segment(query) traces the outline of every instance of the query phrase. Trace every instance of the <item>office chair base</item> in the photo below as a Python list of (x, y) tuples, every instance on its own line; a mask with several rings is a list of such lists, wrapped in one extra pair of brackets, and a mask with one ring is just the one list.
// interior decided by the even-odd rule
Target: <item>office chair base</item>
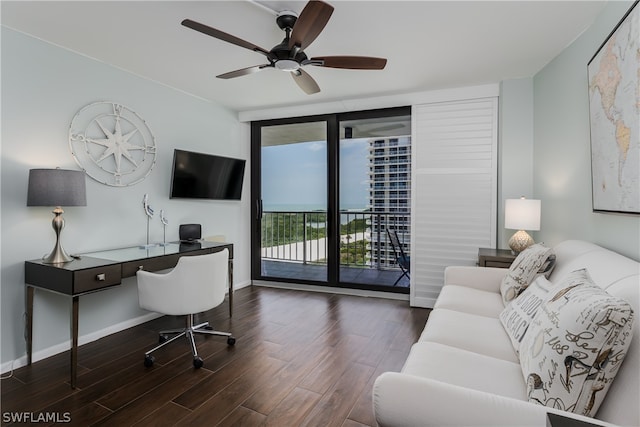
[(198, 356), (193, 359), (193, 364), (195, 369), (196, 368), (197, 369), (202, 367), (204, 363), (202, 358)]
[(155, 360), (155, 359), (153, 356), (149, 355), (145, 355), (144, 364), (145, 367), (152, 367)]
[[(144, 362), (145, 367), (152, 367), (156, 359), (150, 354), (184, 335), (190, 345), (193, 357), (193, 364), (195, 368), (201, 368), (204, 363), (202, 358), (198, 355), (194, 335), (195, 333), (208, 335), (227, 336), (227, 345), (231, 346), (235, 345), (236, 339), (228, 332), (214, 331), (207, 321), (196, 325), (193, 324), (193, 315), (186, 316), (186, 327), (178, 329), (164, 330), (159, 333), (159, 345), (146, 352)], [(175, 336), (168, 338), (174, 334)]]

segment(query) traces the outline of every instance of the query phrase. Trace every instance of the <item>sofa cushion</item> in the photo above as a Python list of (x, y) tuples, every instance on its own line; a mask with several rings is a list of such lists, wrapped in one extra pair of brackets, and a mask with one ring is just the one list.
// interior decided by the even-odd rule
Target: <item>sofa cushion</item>
[(418, 342), (412, 346), (410, 354), (402, 371), (405, 374), (432, 379), (459, 386), (522, 400), (526, 400), (525, 387), (519, 364), (503, 360), (434, 342)]
[(438, 298), (433, 309), (446, 309), (495, 318), (499, 316), (500, 312), (505, 308), (500, 294), (496, 292), (491, 292), (464, 286), (452, 285), (448, 284), (442, 288)]
[(629, 303), (618, 297), (612, 296), (592, 282), (586, 270), (582, 269), (567, 275), (542, 306), (534, 318), (520, 346), (520, 360), (524, 378), (527, 383), (528, 401), (588, 416), (594, 416), (626, 355), (632, 336), (633, 311)]
[(520, 344), (526, 333), (532, 320), (542, 305), (547, 299), (548, 293), (554, 289), (554, 285), (543, 276), (540, 276), (517, 297), (500, 313), (499, 318), (506, 332), (510, 339), (514, 349), (518, 354)]
[(580, 256), (567, 261), (563, 260), (554, 271), (550, 279), (554, 283), (562, 280), (567, 274), (580, 269), (587, 268), (590, 276), (594, 283), (605, 290), (612, 284), (626, 277), (640, 273), (639, 262), (621, 256), (612, 251), (602, 248), (597, 251), (591, 251)]
[(425, 328), (419, 340), (435, 342), (516, 363), (520, 362), (511, 344), (504, 329), (498, 319), (445, 309), (436, 309), (430, 314)]
[(508, 272), (503, 279), (501, 283), (500, 290), (503, 300), (505, 306), (513, 300), (540, 274), (545, 274), (547, 277), (551, 272), (555, 264), (555, 256), (552, 249), (539, 243), (533, 245), (526, 249), (518, 255), (511, 265)]

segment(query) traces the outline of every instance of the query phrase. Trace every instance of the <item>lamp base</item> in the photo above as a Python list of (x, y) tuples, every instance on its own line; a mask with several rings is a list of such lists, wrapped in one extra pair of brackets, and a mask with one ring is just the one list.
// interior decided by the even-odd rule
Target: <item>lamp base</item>
[(65, 250), (61, 247), (60, 236), (61, 232), (65, 224), (64, 219), (62, 215), (64, 212), (61, 207), (56, 207), (53, 211), (54, 215), (55, 215), (52, 221), (52, 226), (56, 234), (56, 243), (52, 252), (47, 256), (42, 259), (42, 262), (48, 264), (53, 264), (69, 262), (73, 260), (73, 258), (67, 254)]
[(519, 230), (509, 239), (508, 244), (514, 254), (518, 254), (523, 251), (527, 248), (535, 243), (533, 239), (527, 232), (523, 230)]
[(42, 262), (46, 264), (53, 264), (64, 263), (69, 262), (74, 260), (74, 258), (68, 255), (62, 247), (57, 243), (55, 248), (49, 255), (42, 259)]

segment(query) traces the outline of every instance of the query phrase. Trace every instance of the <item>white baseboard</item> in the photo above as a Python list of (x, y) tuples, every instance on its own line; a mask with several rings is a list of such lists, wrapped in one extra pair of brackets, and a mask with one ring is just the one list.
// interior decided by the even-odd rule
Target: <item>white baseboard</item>
[[(158, 313), (147, 313), (147, 314), (112, 325), (105, 328), (79, 337), (78, 340), (78, 345), (86, 344), (107, 336), (163, 316)], [(32, 355), (32, 362), (45, 359), (68, 350), (71, 348), (71, 339), (47, 348), (36, 351)], [(0, 369), (0, 374), (3, 375), (13, 370), (27, 365), (27, 357), (26, 354), (17, 359), (3, 363)], [(245, 281), (245, 282), (234, 284), (234, 289), (237, 290), (251, 285), (251, 281)]]
[(250, 280), (239, 283), (234, 283), (234, 291), (252, 285), (252, 283)]
[[(78, 337), (78, 345), (86, 344), (112, 334), (149, 321), (162, 316), (161, 314), (155, 313), (147, 313), (147, 314), (112, 325), (100, 330)], [(68, 350), (71, 348), (71, 339), (44, 349), (32, 353), (32, 362), (34, 362), (50, 357)], [(13, 361), (2, 364), (1, 371), (3, 375), (13, 370), (27, 365), (27, 354)]]

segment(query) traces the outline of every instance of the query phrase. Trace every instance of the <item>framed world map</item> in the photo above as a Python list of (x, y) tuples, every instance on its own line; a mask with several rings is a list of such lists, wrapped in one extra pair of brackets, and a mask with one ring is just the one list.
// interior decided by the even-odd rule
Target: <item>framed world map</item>
[(594, 211), (630, 213), (640, 214), (640, 13), (637, 0), (600, 47), (588, 64), (589, 100), (591, 141), (593, 206)]

